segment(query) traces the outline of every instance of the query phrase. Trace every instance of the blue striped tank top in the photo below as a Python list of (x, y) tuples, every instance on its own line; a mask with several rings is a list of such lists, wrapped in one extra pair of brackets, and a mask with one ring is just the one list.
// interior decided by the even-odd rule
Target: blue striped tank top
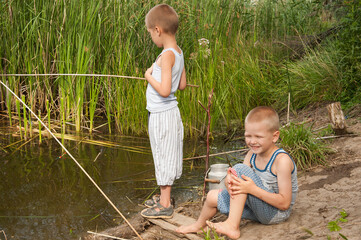
[(293, 163), (294, 167), (294, 171), (293, 169), (291, 176), (292, 184), (292, 196), (291, 205), (292, 207), (295, 202), (296, 198), (298, 189), (297, 176), (297, 168), (295, 163), (290, 155), (285, 151), (281, 148), (275, 151), (271, 157), (265, 168), (265, 169), (262, 170), (257, 168), (255, 161), (257, 156), (256, 154), (252, 154), (250, 161), (252, 168), (256, 174), (260, 177), (265, 187), (266, 187), (271, 190), (275, 193), (279, 193), (277, 178), (277, 177), (271, 170), (273, 164), (278, 154), (283, 153), (287, 154), (291, 159)]

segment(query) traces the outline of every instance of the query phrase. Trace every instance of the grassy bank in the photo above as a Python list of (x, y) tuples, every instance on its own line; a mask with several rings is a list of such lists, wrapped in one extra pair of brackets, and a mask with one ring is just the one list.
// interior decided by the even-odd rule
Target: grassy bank
[[(287, 96), (291, 91), (293, 107), (306, 105), (313, 101), (325, 99), (334, 100), (338, 98), (341, 90), (334, 87), (341, 77), (331, 55), (326, 50), (306, 51), (306, 57), (296, 62), (290, 59), (293, 49), (285, 47), (289, 37), (317, 34), (335, 24), (331, 12), (319, 1), (282, 1), (262, 0), (256, 4), (252, 1), (210, 0), (196, 0), (178, 1), (165, 1), (174, 7), (179, 14), (181, 23), (177, 40), (185, 54), (188, 82), (199, 86), (199, 88), (189, 88), (177, 95), (187, 136), (193, 136), (205, 133), (206, 114), (197, 102), (206, 102), (210, 91), (214, 89), (212, 113), (212, 129), (229, 127), (234, 119), (242, 123), (246, 113), (254, 106), (270, 104), (281, 110), (287, 106)], [(144, 25), (144, 17), (148, 10), (161, 1), (68, 1), (6, 1), (0, 7), (0, 50), (1, 64), (0, 73), (77, 73), (122, 75), (143, 77), (145, 71), (160, 52), (151, 41)], [(147, 118), (145, 94), (146, 86), (145, 81), (112, 78), (59, 76), (55, 77), (6, 77), (1, 78), (13, 91), (22, 96), (35, 112), (63, 122), (73, 122), (79, 132), (84, 125), (92, 131), (98, 118), (108, 123), (110, 132), (125, 134), (145, 134), (147, 130)], [(13, 97), (6, 93), (5, 88), (0, 88), (0, 109), (8, 111), (9, 118), (20, 111)], [(312, 98), (304, 97), (311, 92)]]

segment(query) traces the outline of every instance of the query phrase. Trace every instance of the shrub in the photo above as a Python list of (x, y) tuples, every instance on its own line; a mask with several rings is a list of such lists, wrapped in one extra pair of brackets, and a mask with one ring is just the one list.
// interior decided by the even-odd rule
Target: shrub
[(316, 139), (316, 135), (312, 133), (311, 127), (308, 127), (303, 124), (299, 125), (292, 123), (285, 127), (281, 128), (280, 133), (280, 139), (281, 147), (287, 151), (292, 157), (297, 165), (301, 169), (306, 169), (312, 166), (317, 165), (321, 165), (325, 164), (325, 154), (330, 151), (330, 150), (322, 140)]
[(352, 0), (350, 1), (345, 1), (343, 5), (344, 16), (341, 18), (342, 30), (339, 34), (338, 43), (341, 58), (339, 64), (340, 69), (343, 73), (343, 77), (342, 80), (344, 87), (343, 95), (344, 101), (353, 101), (360, 102), (361, 80), (361, 34), (361, 1), (357, 0)]

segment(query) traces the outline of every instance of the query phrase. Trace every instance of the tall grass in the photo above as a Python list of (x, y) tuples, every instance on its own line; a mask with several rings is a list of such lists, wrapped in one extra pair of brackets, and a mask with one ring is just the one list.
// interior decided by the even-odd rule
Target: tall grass
[(325, 154), (330, 152), (330, 150), (322, 140), (317, 140), (315, 134), (313, 134), (311, 127), (303, 125), (297, 125), (292, 123), (288, 126), (284, 127), (280, 129), (280, 141), (281, 145), (293, 158), (295, 162), (300, 169), (306, 169), (316, 165), (321, 165), (325, 164)]
[(337, 49), (333, 43), (328, 43), (327, 47), (323, 47), (316, 50), (308, 50), (303, 59), (296, 62), (289, 63), (282, 68), (283, 75), (280, 79), (280, 84), (278, 88), (273, 89), (274, 93), (273, 96), (275, 96), (279, 99), (278, 106), (281, 107), (281, 105), (286, 106), (288, 92), (291, 93), (293, 108), (301, 108), (313, 103), (325, 100), (327, 101), (340, 100), (343, 89), (342, 88), (342, 72), (339, 71), (337, 64), (339, 56), (340, 56)]
[(338, 64), (340, 69), (343, 73), (342, 83), (345, 87), (345, 91), (343, 93), (343, 97), (351, 102), (360, 103), (361, 95), (361, 57), (360, 53), (361, 49), (361, 40), (360, 36), (361, 32), (361, 1), (344, 1), (342, 10), (344, 11), (344, 15), (340, 19), (343, 27), (340, 32), (338, 42), (338, 46), (340, 50), (340, 60)]
[[(256, 105), (273, 103), (274, 99), (270, 98), (271, 90), (278, 87), (283, 74), (282, 65), (267, 53), (272, 52), (258, 47), (260, 42), (271, 42), (271, 39), (284, 39), (287, 35), (312, 34), (324, 26), (320, 13), (321, 4), (316, 1), (284, 1), (260, 0), (257, 4), (247, 1), (190, 0), (184, 1), (170, 0), (165, 2), (174, 7), (180, 16), (180, 28), (177, 36), (178, 42), (184, 52), (188, 82), (199, 85), (199, 88), (189, 88), (177, 94), (187, 135), (205, 134), (205, 117), (196, 100), (205, 102), (210, 90), (214, 87), (214, 102), (212, 112), (212, 127), (229, 126), (231, 119), (237, 119), (241, 122), (249, 110)], [(145, 28), (144, 19), (148, 10), (161, 1), (102, 1), (82, 0), (78, 1), (62, 0), (50, 1), (40, 0), (23, 0), (21, 1), (5, 1), (0, 7), (0, 57), (0, 73), (87, 73), (143, 76), (145, 71), (152, 63), (160, 52), (152, 42)], [(52, 117), (63, 122), (74, 122), (77, 131), (89, 123), (90, 132), (94, 127), (97, 114), (107, 119), (110, 133), (115, 130), (123, 134), (144, 134), (147, 130), (147, 118), (145, 93), (146, 85), (144, 81), (106, 78), (67, 77), (20, 77), (2, 78), (16, 93), (26, 95), (27, 102), (35, 109), (39, 109), (43, 115), (48, 114), (48, 109), (52, 109)], [(16, 107), (15, 102), (7, 97), (7, 104), (0, 107), (8, 110), (9, 116)], [(202, 38), (209, 39), (209, 44), (200, 46), (198, 40)]]

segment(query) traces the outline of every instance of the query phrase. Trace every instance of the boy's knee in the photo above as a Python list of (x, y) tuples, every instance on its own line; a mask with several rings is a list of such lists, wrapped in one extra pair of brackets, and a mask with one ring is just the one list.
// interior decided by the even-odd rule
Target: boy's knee
[(218, 198), (219, 189), (212, 189), (214, 190), (210, 190), (207, 195), (206, 202), (208, 205), (213, 206), (217, 206), (217, 202)]
[(249, 166), (242, 163), (238, 164), (237, 164), (233, 166), (233, 168), (236, 172), (239, 178), (242, 175), (250, 175), (248, 174), (251, 170), (252, 171), (250, 167)]
[(226, 174), (228, 175), (225, 177), (224, 183), (227, 191), (229, 191), (229, 182), (231, 178), (230, 174)]

